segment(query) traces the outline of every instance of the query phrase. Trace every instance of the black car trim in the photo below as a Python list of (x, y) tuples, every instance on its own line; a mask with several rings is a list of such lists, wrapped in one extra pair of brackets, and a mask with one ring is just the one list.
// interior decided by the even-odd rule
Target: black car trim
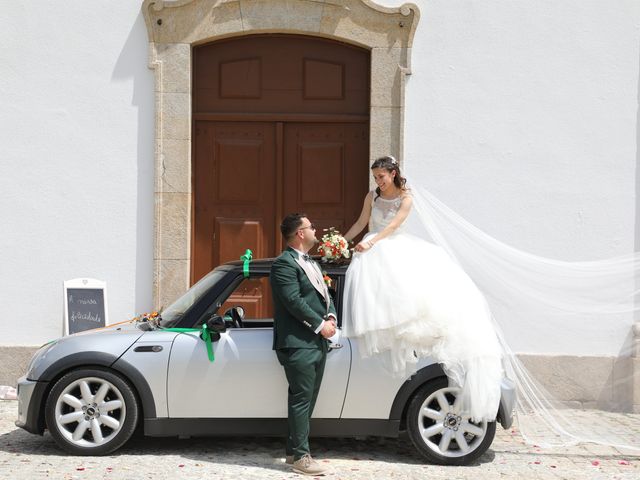
[(108, 353), (96, 351), (84, 351), (71, 354), (61, 358), (49, 366), (42, 374), (38, 380), (51, 382), (59, 376), (72, 368), (79, 366), (86, 366), (91, 365), (109, 367), (117, 360), (117, 357)]
[[(144, 422), (144, 433), (148, 436), (264, 436), (275, 436), (282, 437), (287, 435), (287, 418), (156, 418), (152, 419), (146, 418)], [(376, 419), (310, 419), (310, 436), (317, 437), (347, 437), (367, 435), (385, 437), (397, 437), (399, 433), (400, 422), (396, 420)]]
[(508, 429), (512, 426), (513, 422), (513, 415), (508, 415), (505, 410), (502, 400), (501, 400), (498, 411), (497, 418), (501, 425), (504, 429)]
[(221, 285), (228, 285), (238, 274), (241, 270), (225, 264), (225, 268), (216, 267), (228, 273), (225, 276), (216, 282), (213, 287), (188, 309), (173, 327), (188, 328), (193, 328), (197, 322), (205, 313), (207, 309), (220, 295), (225, 288)]
[(436, 378), (446, 377), (445, 373), (440, 364), (431, 364), (419, 370), (404, 383), (399, 390), (393, 402), (389, 416), (389, 420), (402, 420), (404, 416), (409, 401), (414, 393), (420, 387), (426, 383)]
[(142, 374), (132, 365), (128, 362), (120, 358), (111, 367), (125, 376), (133, 385), (141, 401), (143, 410), (143, 414), (145, 418), (152, 418), (156, 416), (155, 400), (151, 389), (148, 383)]
[[(220, 303), (221, 298), (226, 299), (238, 283), (244, 279), (243, 266), (243, 262), (239, 261), (232, 261), (215, 268), (228, 273), (224, 277), (217, 281), (211, 290), (205, 294), (185, 312), (173, 327), (193, 328), (205, 314), (214, 302)], [(334, 303), (338, 312), (341, 312), (342, 304), (342, 285), (348, 264), (322, 264), (323, 270), (326, 270), (329, 276), (334, 277), (337, 295), (334, 299)], [(265, 259), (258, 259), (251, 262), (250, 272), (257, 277), (267, 277), (275, 258), (267, 258)], [(342, 321), (342, 315), (339, 315), (338, 322), (340, 328)], [(319, 257), (316, 256), (315, 259), (319, 261)], [(226, 291), (231, 288), (231, 291)]]
[[(436, 378), (447, 377), (440, 364), (432, 364), (420, 370), (405, 382), (397, 394), (393, 404), (389, 418), (393, 420), (403, 420), (406, 410), (407, 405), (413, 394), (420, 387), (426, 383)], [(504, 429), (510, 428), (513, 422), (513, 416), (507, 413), (501, 398), (497, 414), (497, 419)]]
[(44, 398), (45, 394), (48, 390), (49, 382), (43, 381), (38, 381), (34, 387), (27, 410), (26, 419), (24, 423), (16, 421), (15, 425), (31, 433), (42, 435), (46, 427), (44, 417)]
[(42, 434), (46, 428), (44, 411), (47, 395), (54, 382), (65, 373), (75, 367), (80, 366), (94, 365), (107, 367), (111, 365), (117, 357), (103, 352), (80, 352), (61, 358), (52, 364), (45, 370), (37, 381), (29, 403), (26, 422), (24, 426), (20, 426), (31, 433)]
[(151, 389), (143, 375), (129, 363), (110, 354), (104, 352), (88, 351), (74, 354), (64, 357), (55, 362), (44, 371), (34, 389), (28, 409), (27, 424), (24, 428), (29, 432), (41, 434), (45, 430), (44, 413), (44, 408), (46, 400), (46, 396), (56, 380), (69, 371), (77, 367), (90, 368), (94, 366), (111, 368), (125, 376), (133, 385), (141, 401), (145, 417), (156, 417), (155, 401)]

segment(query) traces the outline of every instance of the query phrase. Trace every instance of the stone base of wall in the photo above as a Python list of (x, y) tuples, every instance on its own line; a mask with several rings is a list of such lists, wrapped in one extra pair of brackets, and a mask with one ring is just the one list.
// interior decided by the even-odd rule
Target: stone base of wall
[(631, 412), (640, 414), (640, 358), (633, 358), (633, 372), (634, 376), (633, 381), (633, 404), (631, 410)]
[(32, 356), (40, 346), (0, 346), (0, 385), (7, 385), (17, 387), (17, 380), (26, 373), (27, 367)]
[[(567, 402), (569, 406), (580, 408), (595, 408), (612, 411), (640, 413), (640, 358), (632, 358), (615, 359), (611, 357), (531, 355), (520, 355), (519, 358), (536, 379), (559, 400)], [(0, 385), (16, 386), (17, 379), (24, 375), (31, 357), (38, 347), (26, 347), (0, 346)]]
[(640, 392), (640, 377), (638, 373), (640, 364), (635, 365), (639, 359), (629, 357), (625, 358), (581, 356), (541, 355), (519, 355), (519, 358), (534, 378), (540, 382), (542, 387), (552, 394), (554, 398), (573, 408), (594, 408), (617, 412), (635, 412), (640, 398), (634, 390)]

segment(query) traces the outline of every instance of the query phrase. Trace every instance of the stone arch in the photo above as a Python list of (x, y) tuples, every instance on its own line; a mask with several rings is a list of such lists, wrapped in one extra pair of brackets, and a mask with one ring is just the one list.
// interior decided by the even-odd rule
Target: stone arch
[(156, 119), (155, 186), (154, 307), (166, 305), (189, 287), (191, 212), (192, 201), (191, 190), (191, 52), (192, 46), (228, 37), (259, 33), (292, 33), (324, 37), (367, 48), (371, 51), (370, 144), (370, 158), (390, 153), (403, 158), (404, 77), (410, 73), (410, 52), (419, 17), (419, 9), (411, 3), (395, 8), (382, 7), (369, 0), (145, 0), (142, 6), (150, 44), (149, 65), (155, 72)]

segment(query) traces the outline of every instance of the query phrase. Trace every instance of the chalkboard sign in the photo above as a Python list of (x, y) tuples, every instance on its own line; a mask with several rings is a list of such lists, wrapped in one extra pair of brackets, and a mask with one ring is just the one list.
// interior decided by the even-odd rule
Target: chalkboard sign
[(64, 282), (65, 317), (64, 328), (64, 335), (72, 334), (87, 330), (107, 326), (107, 318), (106, 283), (92, 279), (75, 279)]

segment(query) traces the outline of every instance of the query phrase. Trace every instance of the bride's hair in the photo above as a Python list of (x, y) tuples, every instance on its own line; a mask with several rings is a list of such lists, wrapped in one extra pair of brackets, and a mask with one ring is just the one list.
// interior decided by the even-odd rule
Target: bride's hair
[[(391, 155), (387, 155), (379, 158), (375, 160), (371, 166), (371, 170), (377, 168), (381, 168), (386, 170), (390, 173), (394, 171), (396, 172), (394, 179), (394, 185), (403, 191), (407, 190), (406, 185), (406, 178), (402, 177), (400, 171), (399, 165), (397, 160)], [(380, 189), (378, 186), (376, 189), (376, 200), (380, 195)]]

